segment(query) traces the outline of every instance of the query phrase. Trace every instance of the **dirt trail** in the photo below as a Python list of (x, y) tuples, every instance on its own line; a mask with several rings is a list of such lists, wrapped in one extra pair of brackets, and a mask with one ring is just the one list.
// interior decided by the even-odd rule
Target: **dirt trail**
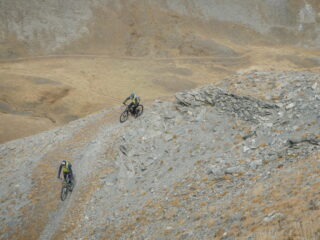
[[(36, 183), (33, 189), (33, 195), (38, 195), (42, 196), (40, 201), (34, 207), (30, 213), (29, 224), (23, 229), (30, 229), (30, 238), (37, 238), (40, 233), (39, 239), (51, 239), (62, 223), (63, 226), (63, 220), (68, 213), (69, 207), (72, 206), (72, 202), (79, 197), (78, 191), (86, 185), (89, 172), (88, 169), (92, 168), (91, 165), (95, 165), (96, 156), (103, 151), (104, 144), (95, 144), (104, 142), (108, 135), (114, 130), (122, 126), (118, 122), (117, 124), (119, 113), (118, 109), (112, 109), (95, 121), (87, 125), (71, 138), (66, 141), (61, 143), (52, 151), (48, 152), (36, 170), (33, 174), (33, 179)], [(47, 170), (58, 166), (61, 158), (69, 161), (73, 164), (75, 175), (76, 173), (77, 184), (73, 192), (66, 201), (61, 202), (59, 198), (60, 188), (59, 182), (51, 180), (56, 177), (56, 172), (53, 168), (54, 175), (45, 176), (49, 174)], [(35, 224), (38, 225), (38, 229), (44, 229), (39, 232), (35, 232), (31, 234)], [(48, 191), (48, 189), (56, 189), (56, 191)], [(41, 181), (41, 185), (37, 184)], [(41, 169), (39, 172), (39, 166)]]

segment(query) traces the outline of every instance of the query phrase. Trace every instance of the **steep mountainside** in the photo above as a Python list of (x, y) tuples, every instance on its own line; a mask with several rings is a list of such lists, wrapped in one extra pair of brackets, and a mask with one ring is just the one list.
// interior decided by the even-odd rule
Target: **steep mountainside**
[[(319, 239), (320, 196), (319, 169), (320, 132), (319, 119), (320, 101), (319, 74), (304, 72), (275, 72), (254, 71), (232, 76), (219, 84), (177, 93), (175, 102), (159, 100), (145, 106), (145, 113), (137, 119), (131, 117), (124, 125), (117, 122), (121, 112), (119, 108), (110, 109), (41, 134), (0, 145), (1, 168), (0, 177), (2, 182), (0, 199), (1, 215), (0, 238), (5, 239), (275, 239)], [(66, 201), (60, 202), (60, 182), (55, 180), (57, 168), (62, 158), (71, 161), (74, 167), (77, 183), (72, 193)]]
[[(28, 55), (32, 55), (60, 53), (100, 53), (142, 56), (153, 54), (160, 56), (167, 55), (190, 54), (183, 49), (191, 43), (198, 54), (214, 55), (219, 54), (231, 54), (229, 49), (210, 38), (215, 37), (226, 37), (237, 44), (268, 43), (280, 43), (310, 47), (319, 47), (320, 19), (319, 15), (320, 5), (317, 0), (308, 0), (304, 1), (296, 0), (263, 1), (243, 0), (232, 1), (184, 0), (142, 0), (123, 1), (113, 0), (47, 1), (31, 0), (27, 1), (15, 0), (3, 0), (0, 4), (0, 41), (0, 57), (7, 58)], [(200, 51), (208, 49), (212, 51)]]

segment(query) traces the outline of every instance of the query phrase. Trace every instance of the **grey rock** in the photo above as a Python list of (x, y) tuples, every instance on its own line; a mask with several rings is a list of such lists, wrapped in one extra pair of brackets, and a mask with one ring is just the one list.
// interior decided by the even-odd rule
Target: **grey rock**
[(254, 131), (250, 133), (246, 135), (245, 134), (242, 138), (244, 139), (242, 140), (246, 140), (254, 136), (257, 136), (256, 131)]
[(287, 110), (294, 108), (296, 105), (296, 103), (291, 103), (289, 104), (285, 107)]
[(123, 145), (119, 145), (121, 146), (119, 148), (122, 153), (127, 156), (127, 152), (128, 152), (127, 148)]
[(169, 134), (165, 135), (164, 139), (165, 137), (165, 141), (169, 142), (169, 141), (173, 140), (173, 136), (171, 135), (167, 135)]
[(249, 163), (249, 164), (252, 169), (256, 169), (263, 165), (263, 161), (261, 160), (256, 160)]
[(245, 170), (244, 168), (239, 166), (234, 166), (236, 167), (232, 167), (225, 169), (225, 174), (233, 174), (231, 175), (239, 173), (246, 171)]
[(247, 146), (243, 146), (243, 152), (245, 153), (249, 151), (250, 149), (251, 148)]
[(317, 89), (318, 83), (317, 82), (312, 85), (312, 89), (315, 90)]
[(279, 212), (272, 212), (268, 214), (263, 220), (264, 222), (268, 223), (276, 219), (279, 220), (279, 219), (283, 219), (285, 216), (285, 215)]
[(225, 174), (225, 173), (224, 169), (219, 166), (215, 165), (210, 165), (212, 166), (209, 166), (207, 170), (207, 174), (211, 175), (212, 174), (214, 178), (220, 178), (224, 176)]

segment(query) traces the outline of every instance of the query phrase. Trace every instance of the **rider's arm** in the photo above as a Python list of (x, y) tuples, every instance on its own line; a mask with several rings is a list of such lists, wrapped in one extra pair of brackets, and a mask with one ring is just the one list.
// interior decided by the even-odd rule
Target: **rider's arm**
[(124, 101), (123, 104), (127, 104), (126, 103), (130, 98), (131, 97), (127, 97)]
[(58, 178), (60, 178), (61, 171), (62, 169), (62, 165), (60, 165), (58, 172)]

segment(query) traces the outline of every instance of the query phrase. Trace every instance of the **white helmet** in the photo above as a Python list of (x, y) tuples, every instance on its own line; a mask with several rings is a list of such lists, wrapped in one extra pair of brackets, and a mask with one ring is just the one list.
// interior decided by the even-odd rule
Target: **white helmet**
[(131, 93), (130, 98), (132, 99), (137, 95), (135, 93)]

